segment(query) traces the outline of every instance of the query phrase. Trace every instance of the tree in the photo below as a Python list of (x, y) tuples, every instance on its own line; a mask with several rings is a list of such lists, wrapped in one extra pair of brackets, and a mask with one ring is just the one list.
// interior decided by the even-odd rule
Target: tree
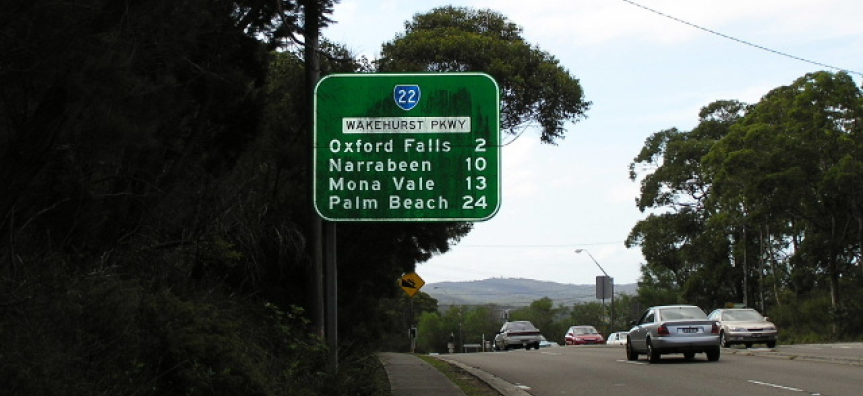
[(834, 337), (854, 335), (860, 304), (842, 293), (843, 289), (853, 296), (860, 295), (861, 263), (861, 180), (863, 94), (846, 73), (819, 72), (808, 74), (789, 85), (772, 90), (753, 106), (730, 101), (715, 102), (701, 111), (699, 125), (689, 133), (671, 129), (652, 135), (630, 168), (632, 180), (638, 179), (637, 168), (650, 171), (642, 180), (642, 193), (637, 202), (640, 209), (656, 211), (634, 226), (626, 245), (640, 245), (647, 261), (643, 266), (639, 300), (650, 304), (684, 302), (707, 308), (733, 302), (777, 313), (778, 323), (803, 329), (809, 325), (797, 319), (805, 309), (811, 311), (829, 301)]
[(465, 344), (469, 343), (480, 344), (483, 340), (488, 341), (493, 341), (495, 335), (500, 328), (500, 308), (495, 305), (484, 305), (482, 306), (477, 306), (464, 313), (463, 320), (462, 337)]
[(638, 297), (625, 294), (623, 294), (616, 296), (614, 309), (614, 322), (611, 326), (610, 331), (628, 331), (631, 327), (630, 323), (639, 318), (643, 311), (647, 306), (644, 302), (640, 301), (640, 292)]
[(723, 210), (770, 227), (772, 240), (789, 241), (790, 253), (815, 265), (825, 275), (838, 325), (842, 322), (841, 278), (860, 273), (852, 269), (860, 266), (860, 209), (863, 205), (860, 190), (861, 172), (861, 120), (863, 116), (862, 96), (851, 77), (845, 73), (816, 72), (806, 75), (788, 86), (777, 88), (766, 95), (711, 151), (705, 160), (714, 178), (714, 200)]
[(549, 341), (560, 337), (563, 332), (558, 328), (554, 324), (561, 310), (560, 308), (555, 308), (551, 299), (547, 297), (542, 298), (534, 301), (527, 307), (516, 309), (510, 312), (510, 321), (527, 320), (536, 326)]
[[(92, 0), (83, 5), (49, 0), (15, 1), (6, 8), (3, 41), (7, 55), (0, 73), (0, 112), (3, 144), (0, 148), (0, 179), (10, 192), (0, 197), (0, 235), (27, 256), (27, 241), (85, 257), (100, 256), (117, 244), (126, 246), (138, 236), (149, 240), (153, 245), (186, 243), (199, 237), (212, 219), (219, 215), (223, 202), (215, 196), (219, 179), (228, 174), (258, 131), (261, 103), (260, 89), (266, 68), (266, 47), (245, 32), (245, 28), (282, 29), (271, 8), (243, 16), (242, 11), (261, 8), (255, 2), (157, 1), (144, 5)], [(295, 27), (284, 26), (284, 34)]]
[(641, 292), (652, 305), (675, 303), (681, 300), (704, 306), (714, 306), (735, 297), (735, 288), (729, 264), (729, 244), (724, 225), (717, 222), (717, 211), (707, 205), (712, 185), (711, 179), (705, 174), (701, 161), (717, 141), (727, 134), (731, 126), (740, 119), (747, 109), (747, 105), (734, 101), (717, 101), (701, 109), (698, 126), (688, 133), (674, 128), (655, 133), (648, 138), (643, 149), (630, 165), (630, 179), (634, 181), (639, 179), (638, 169), (646, 169), (650, 172), (641, 179), (641, 194), (636, 203), (641, 211), (656, 210), (634, 226), (626, 242), (628, 248), (639, 244), (647, 261), (642, 267), (643, 276), (639, 284)]
[(417, 341), (417, 347), (420, 351), (441, 353), (447, 351), (447, 343), (449, 334), (444, 326), (440, 315), (436, 312), (423, 312), (419, 319)]
[(580, 83), (563, 68), (555, 57), (525, 42), (521, 35), (521, 29), (502, 15), (490, 10), (477, 10), (449, 6), (434, 9), (428, 13), (415, 15), (412, 21), (405, 24), (406, 31), (383, 46), (382, 57), (377, 64), (378, 71), (385, 72), (423, 71), (432, 72), (484, 72), (490, 74), (500, 86), (502, 107), (502, 129), (514, 134), (528, 124), (535, 123), (541, 127), (541, 142), (552, 144), (564, 137), (564, 123), (581, 121), (591, 104), (585, 100)]

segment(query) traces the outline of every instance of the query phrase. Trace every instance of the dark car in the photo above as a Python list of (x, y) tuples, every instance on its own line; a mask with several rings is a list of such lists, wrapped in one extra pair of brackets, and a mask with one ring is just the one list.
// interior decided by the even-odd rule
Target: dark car
[(507, 350), (513, 348), (522, 348), (529, 350), (530, 348), (539, 349), (542, 338), (540, 331), (529, 321), (515, 321), (504, 323), (500, 330), (494, 339), (494, 350)]
[(720, 349), (719, 326), (717, 322), (708, 319), (706, 314), (697, 306), (685, 305), (676, 305), (672, 306), (658, 306), (649, 308), (634, 325), (629, 332), (626, 347), (627, 360), (637, 360), (640, 354), (646, 354), (651, 362), (658, 362), (663, 354), (682, 353), (686, 359), (693, 359), (696, 353), (705, 353), (709, 361), (717, 361), (720, 356)]
[(565, 345), (582, 345), (605, 344), (604, 337), (592, 326), (580, 325), (582, 326), (571, 326), (567, 331), (564, 337)]
[(757, 311), (753, 309), (743, 308), (737, 308), (733, 309), (718, 309), (713, 311), (707, 318), (717, 321), (720, 326), (720, 343), (722, 347), (729, 347), (735, 344), (743, 344), (748, 348), (753, 346), (753, 344), (764, 344), (769, 348), (775, 348), (777, 340), (777, 329), (775, 325)]

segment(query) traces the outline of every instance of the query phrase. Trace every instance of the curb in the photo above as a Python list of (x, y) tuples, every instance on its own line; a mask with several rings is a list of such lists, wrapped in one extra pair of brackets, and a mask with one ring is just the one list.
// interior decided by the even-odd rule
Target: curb
[(469, 366), (457, 361), (451, 360), (441, 356), (433, 356), (436, 358), (447, 362), (447, 363), (455, 365), (464, 370), (493, 388), (503, 396), (533, 396), (523, 389), (498, 377), (474, 367)]

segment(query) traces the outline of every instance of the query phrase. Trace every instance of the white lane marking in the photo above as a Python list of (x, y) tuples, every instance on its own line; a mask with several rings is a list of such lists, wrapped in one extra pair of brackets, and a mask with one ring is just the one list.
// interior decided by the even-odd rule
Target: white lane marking
[(561, 354), (562, 353), (548, 352), (540, 352), (543, 354), (554, 356), (560, 356)]
[(647, 365), (647, 363), (639, 361), (633, 361), (621, 359), (620, 359), (616, 361), (619, 362), (621, 362), (629, 364), (643, 365)]
[(753, 384), (766, 386), (780, 389), (797, 392), (803, 392), (803, 390), (798, 388), (789, 387), (776, 384), (769, 383), (753, 380), (748, 380), (749, 383), (753, 383)]

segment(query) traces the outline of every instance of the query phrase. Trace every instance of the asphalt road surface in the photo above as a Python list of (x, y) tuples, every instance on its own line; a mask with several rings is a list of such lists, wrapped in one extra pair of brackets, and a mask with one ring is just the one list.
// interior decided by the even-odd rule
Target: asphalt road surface
[[(695, 360), (685, 360), (682, 355), (664, 355), (659, 363), (650, 364), (644, 355), (637, 361), (627, 361), (622, 346), (569, 346), (527, 351), (523, 350), (447, 355), (441, 357), (487, 372), (521, 388), (535, 396), (595, 395), (682, 396), (724, 396), (735, 395), (758, 396), (863, 396), (863, 366), (830, 362), (829, 359), (814, 360), (754, 354), (738, 349), (723, 349), (720, 361), (708, 362), (703, 354), (697, 354)], [(807, 346), (828, 356), (832, 353), (845, 354), (860, 354), (863, 349), (858, 343), (849, 347), (832, 349), (824, 346)], [(786, 351), (781, 347), (776, 351)]]

